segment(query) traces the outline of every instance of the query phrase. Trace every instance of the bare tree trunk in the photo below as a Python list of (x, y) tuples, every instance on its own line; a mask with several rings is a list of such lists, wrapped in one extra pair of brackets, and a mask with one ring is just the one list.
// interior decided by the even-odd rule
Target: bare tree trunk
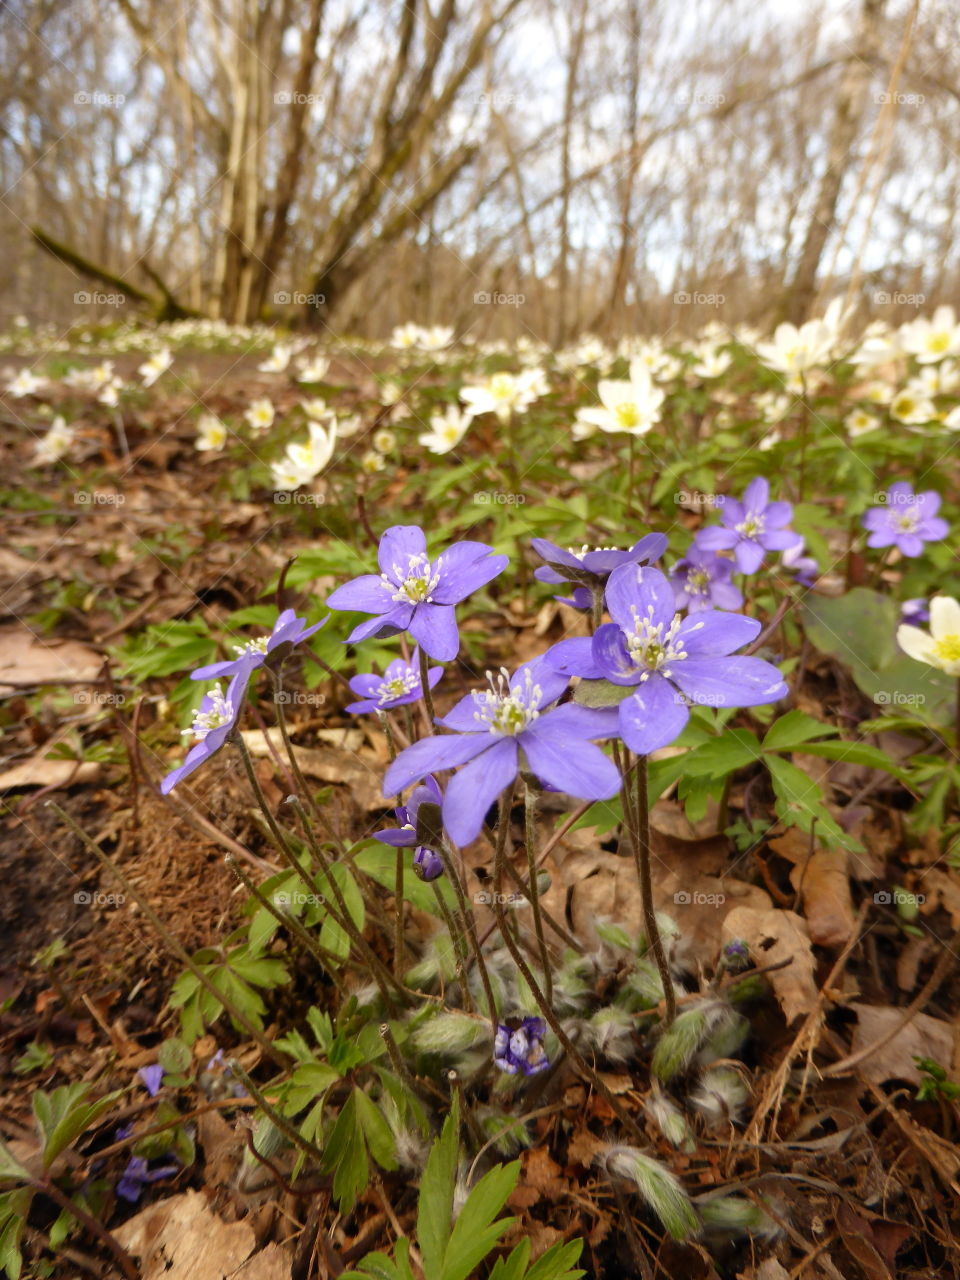
[(825, 167), (799, 259), (785, 302), (785, 317), (797, 323), (806, 319), (816, 292), (817, 274), (828, 239), (836, 224), (837, 206), (843, 182), (853, 160), (853, 148), (863, 120), (873, 65), (877, 54), (885, 0), (862, 0), (855, 50), (848, 58), (839, 88), (833, 122), (828, 142)]

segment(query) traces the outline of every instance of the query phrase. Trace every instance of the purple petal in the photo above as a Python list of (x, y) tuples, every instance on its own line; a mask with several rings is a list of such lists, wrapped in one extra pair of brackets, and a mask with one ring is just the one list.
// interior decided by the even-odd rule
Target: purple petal
[(534, 578), (541, 582), (553, 585), (561, 584), (569, 580), (561, 574), (548, 566), (541, 566), (534, 570)]
[(349, 684), (351, 691), (359, 697), (366, 698), (372, 698), (376, 695), (380, 685), (386, 678), (371, 674), (359, 674), (350, 679)]
[(612, 618), (627, 630), (633, 630), (635, 616), (650, 620), (654, 626), (661, 624), (666, 628), (670, 625), (676, 613), (674, 592), (666, 576), (658, 569), (628, 564), (613, 572), (608, 582), (605, 595), (608, 610)]
[(465, 763), (481, 752), (486, 750), (495, 739), (490, 733), (480, 732), (460, 735), (438, 735), (415, 742), (401, 752), (388, 768), (383, 781), (383, 793), (386, 798), (396, 795), (413, 783), (438, 770), (452, 768)]
[(916, 558), (923, 554), (925, 548), (925, 544), (922, 538), (914, 534), (901, 533), (895, 537), (896, 544), (903, 555), (909, 558)]
[(414, 606), (406, 603), (397, 605), (389, 611), (358, 624), (347, 639), (346, 643), (354, 644), (375, 636), (392, 636), (407, 629), (413, 616)]
[(726, 656), (755, 639), (761, 629), (760, 621), (738, 614), (727, 614), (716, 611), (710, 611), (684, 620), (679, 629), (677, 636), (690, 656), (707, 655)]
[(735, 656), (714, 658), (692, 658), (673, 664), (671, 678), (693, 702), (714, 707), (732, 707), (758, 705), (776, 701), (787, 695), (787, 688), (778, 669), (770, 663), (755, 657)]
[(475, 717), (479, 709), (476, 699), (471, 694), (467, 694), (444, 716), (438, 720), (438, 724), (458, 732), (475, 733), (480, 731), (484, 728)]
[(775, 501), (768, 504), (765, 513), (765, 525), (770, 528), (776, 528), (781, 527), (789, 523), (793, 515), (793, 507), (791, 503), (782, 501)]
[[(239, 669), (241, 659), (237, 659), (221, 661), (197, 669), (191, 673), (191, 679), (196, 680), (218, 679), (227, 676), (234, 676)], [(263, 655), (259, 655), (261, 664), (263, 660)]]
[[(405, 576), (411, 557), (426, 555), (426, 540), (423, 530), (415, 525), (396, 525), (387, 529), (381, 537), (378, 549), (378, 562), (382, 573), (386, 574), (390, 580), (399, 584)], [(333, 607), (355, 607), (338, 605)]]
[(327, 606), (337, 610), (364, 612), (381, 614), (393, 609), (396, 603), (392, 598), (390, 587), (377, 575), (371, 574), (360, 576), (334, 590), (326, 602)]
[(927, 541), (937, 540), (941, 540), (947, 537), (950, 531), (949, 524), (943, 519), (939, 517), (932, 517), (924, 520), (919, 531)]
[[(572, 568), (579, 568), (581, 563), (578, 557), (572, 553), (543, 538), (535, 537), (531, 539), (531, 546), (538, 555), (546, 561)], [(556, 578), (558, 579), (539, 579), (545, 581), (562, 581), (566, 579)], [(539, 577), (541, 570), (537, 570), (535, 576)]]
[(411, 635), (417, 640), (428, 656), (438, 661), (450, 661), (457, 656), (460, 645), (454, 606), (449, 604), (421, 604), (416, 606), (408, 626)]
[(664, 555), (668, 546), (668, 538), (662, 533), (648, 533), (639, 539), (630, 550), (631, 557), (635, 560), (652, 564)]
[(551, 713), (538, 720), (519, 736), (519, 742), (531, 769), (537, 778), (560, 791), (584, 800), (610, 799), (620, 791), (621, 777), (616, 767), (599, 748), (581, 739), (572, 739), (564, 723), (554, 721)]
[(918, 495), (915, 505), (923, 519), (934, 517), (939, 509), (941, 504), (941, 496), (938, 492), (932, 490), (925, 491)]
[(734, 557), (737, 565), (741, 572), (747, 574), (755, 573), (761, 567), (764, 557), (764, 549), (758, 543), (747, 540), (740, 540), (734, 550)]
[(604, 740), (619, 736), (619, 714), (617, 706), (602, 708), (589, 708), (573, 703), (567, 703), (550, 711), (549, 716), (552, 728), (560, 728), (572, 737), (591, 740)]
[(739, 540), (739, 536), (733, 528), (728, 528), (722, 525), (717, 525), (701, 529), (697, 534), (695, 540), (695, 546), (699, 549), (711, 551), (724, 550), (729, 550), (736, 546)]
[(518, 764), (518, 747), (516, 738), (502, 738), (494, 741), (488, 734), (487, 741), (494, 744), (454, 776), (447, 787), (443, 808), (443, 822), (453, 841), (460, 846), (470, 843), (479, 833), (487, 810), (516, 775)]
[(432, 597), (439, 604), (454, 604), (458, 603), (500, 574), (509, 562), (508, 556), (488, 554), (493, 550), (484, 544), (472, 542), (465, 542), (452, 545), (443, 555), (439, 583)]
[(380, 842), (395, 847), (411, 847), (416, 844), (416, 831), (412, 829), (398, 828), (390, 828), (374, 833), (374, 838)]
[(619, 705), (620, 732), (625, 744), (637, 754), (648, 755), (652, 752), (670, 744), (678, 737), (689, 719), (689, 710), (672, 684), (661, 676), (655, 674), (637, 688), (636, 692)]
[(596, 664), (593, 657), (592, 637), (576, 637), (556, 643), (544, 654), (544, 661), (556, 670), (568, 676), (573, 675), (589, 678), (602, 678), (604, 673)]
[(769, 504), (769, 484), (765, 477), (758, 476), (748, 484), (743, 496), (743, 505), (747, 511), (754, 512), (762, 511)]
[(164, 1071), (163, 1066), (159, 1063), (140, 1068), (137, 1073), (144, 1085), (150, 1097), (155, 1097), (160, 1090)]
[(559, 699), (568, 686), (569, 677), (559, 672), (541, 657), (521, 665), (509, 681), (511, 693), (524, 690), (527, 684), (527, 672), (532, 686), (539, 686), (541, 693), (539, 705), (541, 710)]
[(758, 540), (761, 546), (768, 550), (786, 550), (800, 546), (803, 542), (803, 536), (786, 528), (781, 530), (774, 530), (761, 534)]
[(638, 668), (630, 655), (623, 632), (617, 622), (600, 625), (592, 639), (592, 652), (595, 664), (603, 677), (617, 684), (632, 684), (638, 682), (642, 674), (642, 669)]

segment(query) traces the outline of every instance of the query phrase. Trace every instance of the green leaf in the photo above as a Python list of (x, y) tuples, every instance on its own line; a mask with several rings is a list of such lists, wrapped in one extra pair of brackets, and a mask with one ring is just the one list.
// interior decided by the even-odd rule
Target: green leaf
[(89, 1084), (80, 1082), (70, 1085), (62, 1086), (48, 1094), (38, 1090), (33, 1096), (33, 1108), (43, 1142), (43, 1167), (48, 1168), (58, 1156), (78, 1138), (80, 1134), (120, 1097), (119, 1091), (108, 1094), (91, 1104), (84, 1101), (89, 1090)]
[(33, 1197), (33, 1191), (26, 1188), (0, 1195), (0, 1268), (10, 1280), (19, 1280), (22, 1269), (22, 1256), (20, 1250), (20, 1243)]
[(378, 1108), (363, 1091), (358, 1088), (354, 1090), (358, 1118), (366, 1139), (370, 1153), (382, 1168), (389, 1171), (395, 1170), (398, 1166), (394, 1138), (389, 1126)]
[(465, 1280), (487, 1255), (507, 1229), (514, 1225), (516, 1218), (506, 1218), (494, 1221), (516, 1185), (520, 1171), (519, 1160), (491, 1169), (472, 1190), (458, 1217), (444, 1253), (441, 1280)]
[(754, 763), (761, 758), (760, 744), (755, 734), (746, 729), (731, 729), (697, 747), (682, 757), (682, 776), (702, 776), (721, 777)]
[[(392, 892), (395, 886), (396, 862), (396, 849), (377, 842), (365, 848), (355, 856), (354, 861), (358, 869)], [(439, 909), (432, 885), (419, 880), (408, 863), (404, 876), (404, 898), (418, 909), (437, 915)], [(444, 877), (434, 883), (439, 887), (449, 907), (455, 910), (457, 904), (453, 889)]]
[(423, 1261), (423, 1269), (428, 1280), (439, 1280), (446, 1250), (451, 1234), (456, 1171), (459, 1152), (459, 1099), (454, 1097), (451, 1109), (444, 1123), (441, 1134), (432, 1146), (421, 1181), (419, 1196), (417, 1226), (417, 1239)]
[(546, 1251), (530, 1269), (524, 1280), (578, 1280), (587, 1273), (581, 1269), (569, 1270), (579, 1260), (583, 1246), (583, 1241), (578, 1239), (568, 1242), (559, 1242)]
[(4, 1142), (0, 1139), (0, 1180), (29, 1180), (31, 1176), (30, 1172), (16, 1160)]
[(778, 816), (787, 826), (795, 826), (806, 832), (812, 832), (815, 824), (817, 837), (825, 846), (859, 850), (863, 847), (838, 825), (823, 802), (822, 790), (818, 784), (798, 767), (771, 752), (765, 759), (770, 772), (776, 799), (775, 808)]
[(804, 746), (805, 753), (833, 760), (843, 761), (884, 771), (898, 778), (904, 778), (904, 772), (887, 753), (865, 742), (840, 741), (809, 743)]
[(573, 700), (576, 704), (590, 708), (603, 708), (617, 705), (636, 692), (636, 687), (618, 685), (603, 679), (581, 679), (574, 691)]
[(364, 1137), (357, 1118), (356, 1095), (358, 1091), (354, 1090), (343, 1106), (327, 1142), (321, 1167), (323, 1172), (333, 1175), (333, 1194), (342, 1213), (349, 1213), (354, 1206), (358, 1196), (367, 1186), (369, 1179), (369, 1167)]
[(811, 716), (799, 710), (793, 710), (781, 717), (770, 727), (763, 741), (763, 750), (780, 750), (793, 748), (812, 739), (836, 734), (837, 730), (833, 727), (822, 723)]

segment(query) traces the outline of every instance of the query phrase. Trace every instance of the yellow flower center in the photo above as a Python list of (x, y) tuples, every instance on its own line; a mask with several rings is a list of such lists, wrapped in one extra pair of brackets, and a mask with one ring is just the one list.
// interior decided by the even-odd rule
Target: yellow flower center
[(945, 662), (960, 662), (960, 635), (954, 633), (940, 638), (934, 643), (934, 652), (938, 659)]
[(639, 423), (639, 413), (635, 403), (628, 402), (624, 402), (617, 405), (614, 412), (619, 425), (625, 428), (631, 428), (636, 427)]

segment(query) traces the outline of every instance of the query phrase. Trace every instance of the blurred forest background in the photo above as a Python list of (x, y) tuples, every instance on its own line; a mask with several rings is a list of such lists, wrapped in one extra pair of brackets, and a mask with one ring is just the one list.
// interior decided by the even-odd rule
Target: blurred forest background
[(954, 229), (960, 196), (960, 4), (955, 0), (822, 0), (459, 0), (2, 0), (0, 10), (0, 324), (21, 313), (36, 322), (139, 313), (167, 318), (195, 314), (241, 324), (265, 319), (380, 337), (403, 320), (456, 323), (478, 337), (529, 334), (556, 344), (579, 334), (698, 328), (715, 316), (728, 325), (805, 318), (838, 293), (895, 322), (957, 297), (959, 276)]

